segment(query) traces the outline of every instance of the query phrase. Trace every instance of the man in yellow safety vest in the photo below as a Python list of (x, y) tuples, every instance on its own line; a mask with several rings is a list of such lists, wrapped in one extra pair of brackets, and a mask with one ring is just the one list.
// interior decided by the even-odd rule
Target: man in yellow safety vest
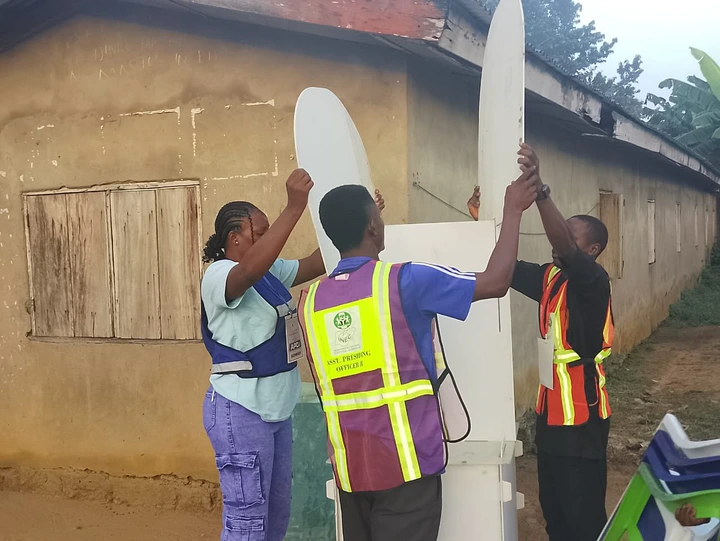
[(441, 475), (445, 469), (444, 436), (437, 395), (438, 378), (432, 332), (437, 314), (462, 320), (467, 317), (472, 301), (506, 295), (516, 260), (520, 217), (535, 199), (534, 170), (529, 169), (507, 189), (501, 234), (484, 273), (462, 272), (449, 267), (420, 263), (390, 264), (379, 261), (379, 254), (384, 248), (384, 223), (372, 198), (363, 186), (339, 186), (324, 196), (318, 212), (325, 231), (343, 257), (336, 268), (301, 297), (301, 325), (305, 333), (311, 369), (326, 418), (330, 455), (338, 487), (345, 541), (436, 541), (439, 529), (442, 504)]

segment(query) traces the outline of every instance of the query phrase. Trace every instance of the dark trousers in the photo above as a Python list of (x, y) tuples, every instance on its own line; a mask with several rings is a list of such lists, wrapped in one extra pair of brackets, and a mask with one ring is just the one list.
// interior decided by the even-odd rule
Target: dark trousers
[(596, 541), (607, 521), (605, 498), (607, 482), (607, 458), (595, 459), (561, 456), (538, 452), (538, 475), (540, 504), (547, 524), (546, 529), (550, 541)]
[(440, 475), (424, 478), (404, 484), (396, 488), (384, 491), (348, 493), (340, 491), (340, 500), (344, 541), (436, 541), (439, 530), (442, 507), (442, 487)]

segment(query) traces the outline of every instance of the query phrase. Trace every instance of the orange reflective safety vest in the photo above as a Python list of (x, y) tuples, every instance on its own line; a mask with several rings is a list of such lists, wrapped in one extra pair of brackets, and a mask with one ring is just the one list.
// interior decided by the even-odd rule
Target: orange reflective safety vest
[[(551, 426), (577, 426), (587, 423), (590, 417), (590, 408), (598, 407), (598, 414), (601, 419), (607, 419), (611, 414), (608, 394), (605, 386), (606, 378), (602, 363), (610, 356), (614, 332), (614, 326), (610, 300), (609, 299), (603, 333), (603, 342), (601, 351), (594, 357), (594, 364), (597, 377), (596, 384), (598, 401), (593, 404), (588, 404), (585, 389), (585, 365), (587, 361), (574, 351), (567, 340), (568, 319), (567, 296), (568, 280), (557, 266), (550, 265), (545, 273), (543, 281), (543, 292), (539, 308), (540, 331), (543, 338), (551, 338), (554, 342), (553, 367), (553, 389), (540, 385), (536, 409), (537, 414), (547, 413), (547, 424)], [(548, 337), (548, 332), (552, 333), (552, 337)]]

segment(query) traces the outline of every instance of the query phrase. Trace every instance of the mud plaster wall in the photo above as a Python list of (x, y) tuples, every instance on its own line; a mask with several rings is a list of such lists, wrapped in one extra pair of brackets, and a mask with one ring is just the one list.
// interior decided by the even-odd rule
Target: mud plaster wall
[(450, 222), (470, 219), (466, 209), (466, 202), (477, 182), (478, 99), (479, 83), (477, 79), (457, 74), (441, 66), (425, 63), (411, 62), (408, 71), (408, 143), (410, 220), (415, 223)]
[[(0, 466), (72, 467), (100, 470), (116, 475), (151, 475), (171, 473), (215, 480), (213, 456), (202, 427), (201, 406), (210, 367), (201, 343), (140, 343), (65, 341), (45, 342), (26, 338), (31, 322), (26, 308), (29, 298), (21, 193), (123, 181), (199, 178), (201, 191), (203, 239), (211, 233), (216, 209), (231, 199), (252, 200), (273, 219), (286, 203), (285, 180), (294, 167), (293, 111), (298, 94), (308, 86), (328, 87), (338, 94), (355, 120), (373, 165), (374, 181), (388, 200), (387, 221), (396, 224), (407, 220), (406, 66), (404, 58), (388, 51), (234, 25), (228, 33), (219, 33), (211, 22), (193, 20), (193, 34), (183, 31), (183, 22), (142, 16), (143, 27), (136, 22), (89, 18), (74, 19), (0, 56), (0, 291)], [(302, 257), (317, 247), (310, 219), (306, 213), (282, 256)]]
[[(613, 307), (616, 326), (615, 353), (625, 353), (648, 336), (668, 315), (670, 305), (677, 300), (682, 292), (695, 284), (706, 262), (715, 239), (716, 196), (693, 187), (679, 167), (660, 164), (610, 146), (569, 134), (551, 120), (528, 115), (526, 119), (526, 140), (539, 152), (543, 180), (552, 186), (553, 198), (564, 215), (587, 214), (599, 216), (599, 193), (605, 191), (624, 194), (624, 273), (622, 279), (613, 280)], [(436, 91), (439, 72), (413, 68), (410, 72), (409, 129), (409, 173), (443, 202), (415, 186), (410, 186), (410, 219), (413, 223), (465, 220), (466, 202), (477, 179), (477, 86), (456, 77), (450, 87), (451, 102), (443, 105), (442, 114), (437, 114), (438, 107), (423, 106)], [(537, 393), (537, 304), (512, 291), (513, 345), (516, 411), (520, 415), (535, 403)], [(523, 216), (519, 258), (543, 264), (549, 261), (551, 248), (545, 237), (537, 210), (532, 208)], [(650, 198), (656, 201), (656, 263), (648, 264), (648, 227), (647, 202)], [(681, 205), (682, 251), (677, 253), (675, 221), (676, 203)], [(695, 246), (694, 219), (695, 204), (698, 208), (698, 247)], [(709, 213), (707, 242), (705, 236), (705, 208)], [(426, 148), (438, 149), (433, 153), (426, 152)]]

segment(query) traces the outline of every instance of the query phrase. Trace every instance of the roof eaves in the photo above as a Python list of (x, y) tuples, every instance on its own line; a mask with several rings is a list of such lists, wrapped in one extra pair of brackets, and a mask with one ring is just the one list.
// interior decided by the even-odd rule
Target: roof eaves
[[(618, 122), (617, 112), (624, 118), (639, 125), (643, 131), (648, 131), (665, 141), (666, 146), (671, 146), (687, 155), (687, 159), (677, 162), (689, 168), (692, 162), (691, 157), (698, 162), (697, 166), (691, 168), (711, 178), (715, 183), (720, 184), (720, 170), (699, 154), (660, 131), (646, 123), (640, 118), (612, 100), (591, 87), (586, 83), (559, 66), (547, 55), (541, 50), (527, 44), (526, 49), (530, 56), (535, 58), (560, 76), (568, 80), (612, 110), (614, 119)], [(455, 0), (478, 22), (488, 30), (493, 15), (477, 0)], [(622, 139), (625, 143), (634, 144), (633, 140), (626, 135)], [(667, 154), (658, 149), (658, 153)], [(613, 132), (612, 137), (618, 136)]]
[(3, 52), (51, 27), (64, 20), (71, 17), (80, 10), (82, 6), (87, 0), (64, 0), (60, 1), (42, 0), (0, 0), (0, 52)]

